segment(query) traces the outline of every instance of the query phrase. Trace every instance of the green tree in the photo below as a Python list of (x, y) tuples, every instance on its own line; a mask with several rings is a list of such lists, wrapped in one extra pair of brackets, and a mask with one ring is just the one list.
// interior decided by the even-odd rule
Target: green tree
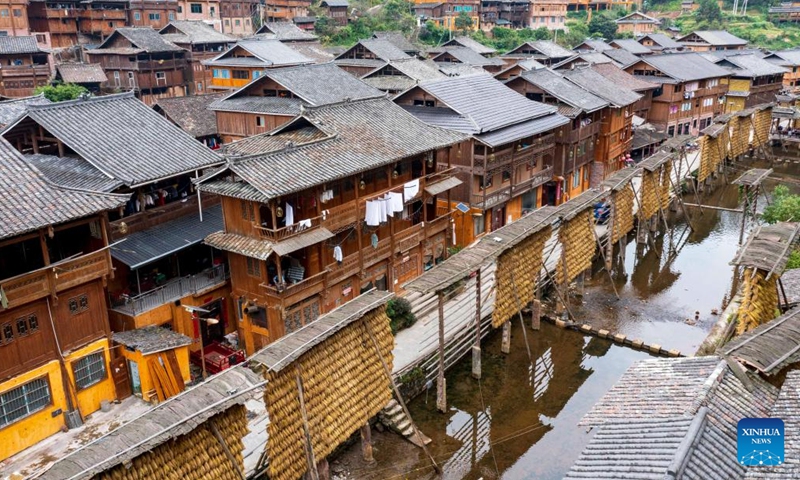
[(723, 19), (722, 12), (718, 4), (715, 0), (700, 0), (698, 9), (695, 14), (698, 22), (705, 22), (711, 25), (716, 25), (722, 22)]
[(617, 25), (614, 20), (607, 16), (598, 14), (594, 16), (588, 25), (588, 31), (591, 36), (603, 38), (607, 40), (613, 39), (617, 30)]
[(777, 185), (773, 191), (771, 204), (765, 207), (762, 216), (763, 220), (770, 224), (789, 221), (794, 222), (800, 221), (800, 195), (796, 195), (790, 194), (788, 188), (783, 185)]
[(464, 34), (466, 34), (472, 29), (473, 25), (473, 21), (467, 12), (462, 11), (456, 18), (454, 22), (456, 29)]
[(87, 89), (79, 85), (73, 84), (56, 83), (56, 84), (39, 87), (36, 88), (34, 93), (37, 95), (43, 93), (46, 98), (52, 102), (59, 102), (77, 99), (83, 94), (87, 94), (89, 93)]
[(533, 40), (549, 40), (552, 38), (552, 34), (550, 30), (546, 27), (540, 27), (533, 31)]

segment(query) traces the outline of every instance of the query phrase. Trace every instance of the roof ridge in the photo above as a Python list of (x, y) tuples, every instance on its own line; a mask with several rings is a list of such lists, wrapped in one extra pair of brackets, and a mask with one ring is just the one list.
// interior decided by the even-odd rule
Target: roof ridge
[(79, 104), (90, 103), (104, 103), (121, 99), (130, 98), (135, 98), (133, 90), (131, 90), (115, 94), (100, 96), (92, 96), (59, 102), (54, 102), (47, 104), (29, 105), (28, 110), (45, 110), (66, 107)]

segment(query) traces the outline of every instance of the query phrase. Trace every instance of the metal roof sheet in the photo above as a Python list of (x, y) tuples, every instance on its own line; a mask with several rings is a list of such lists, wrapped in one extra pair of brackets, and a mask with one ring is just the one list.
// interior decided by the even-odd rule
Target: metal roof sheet
[(171, 221), (169, 229), (158, 226), (126, 235), (124, 242), (111, 247), (111, 256), (134, 270), (154, 261), (202, 242), (205, 237), (211, 233), (219, 230), (224, 227), (221, 205), (216, 205), (203, 210), (203, 222), (200, 221), (198, 212), (193, 212)]
[(426, 185), (424, 189), (427, 194), (432, 195), (437, 195), (445, 192), (457, 186), (462, 184), (463, 182), (456, 177), (449, 177), (441, 181)]

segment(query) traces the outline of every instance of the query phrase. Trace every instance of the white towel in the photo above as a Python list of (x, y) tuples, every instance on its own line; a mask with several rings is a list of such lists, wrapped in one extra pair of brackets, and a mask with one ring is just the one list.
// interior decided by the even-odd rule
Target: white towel
[(367, 201), (365, 205), (365, 221), (368, 226), (378, 226), (380, 222), (380, 206), (377, 202), (373, 201)]
[(285, 208), (285, 225), (288, 226), (294, 224), (293, 208), (290, 204), (286, 203)]
[(403, 194), (395, 192), (390, 192), (387, 194), (390, 202), (392, 212), (397, 213), (404, 211)]
[(337, 246), (334, 247), (333, 254), (334, 260), (340, 263), (343, 261), (343, 253), (341, 247), (337, 245)]
[(298, 227), (301, 229), (306, 228), (310, 228), (312, 225), (311, 219), (306, 219), (298, 222)]
[(404, 200), (407, 201), (416, 196), (419, 192), (419, 178), (411, 181), (404, 184)]
[(387, 217), (393, 217), (394, 212), (393, 211), (391, 201), (388, 192), (381, 200), (384, 205), (385, 205), (386, 213)]
[(379, 204), (380, 220), (381, 223), (386, 223), (388, 220), (387, 215), (388, 203), (384, 200), (386, 199), (379, 199), (375, 201)]

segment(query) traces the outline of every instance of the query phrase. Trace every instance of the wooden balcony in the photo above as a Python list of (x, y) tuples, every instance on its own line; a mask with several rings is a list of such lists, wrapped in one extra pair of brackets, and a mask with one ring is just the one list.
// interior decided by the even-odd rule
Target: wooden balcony
[(394, 237), (395, 244), (394, 253), (399, 253), (408, 251), (419, 244), (423, 235), (423, 228), (421, 223), (412, 226), (400, 232), (395, 232)]
[(0, 284), (8, 300), (8, 308), (15, 308), (50, 295), (56, 298), (58, 292), (101, 278), (110, 273), (109, 256), (107, 250), (101, 250), (73, 258), (44, 267), (31, 272), (4, 280), (0, 280)]
[(512, 163), (520, 164), (532, 160), (538, 155), (554, 147), (555, 138), (555, 134), (551, 133), (536, 139), (529, 145), (523, 148), (516, 149), (511, 147), (486, 155), (474, 155), (474, 162), (475, 166), (474, 173), (480, 175), (487, 171), (494, 169), (501, 165)]
[(512, 196), (516, 196), (520, 194), (544, 184), (553, 178), (554, 170), (553, 166), (549, 166), (535, 173), (531, 178), (523, 182), (515, 183), (512, 187)]
[(512, 189), (510, 185), (490, 192), (484, 192), (477, 194), (471, 194), (471, 205), (476, 208), (483, 210), (487, 210), (495, 206), (508, 201), (512, 198)]
[(598, 121), (571, 131), (567, 137), (565, 143), (576, 143), (578, 142), (599, 134), (602, 122)]
[(0, 67), (0, 74), (4, 79), (8, 79), (16, 77), (26, 77), (30, 78), (34, 77), (45, 79), (49, 78), (50, 74), (50, 69), (48, 65), (31, 65), (9, 66), (8, 65)]
[(391, 238), (386, 238), (379, 241), (377, 248), (368, 247), (364, 249), (364, 266), (367, 267), (372, 265), (382, 260), (389, 258), (391, 254)]
[(281, 242), (300, 234), (305, 233), (318, 228), (322, 225), (322, 216), (315, 217), (301, 220), (291, 225), (275, 229), (266, 228), (254, 223), (253, 226), (259, 237), (264, 240), (274, 243)]
[(83, 20), (127, 20), (127, 12), (121, 9), (115, 10), (102, 10), (98, 9), (98, 10), (87, 9), (79, 11), (79, 18)]
[(337, 283), (359, 273), (360, 269), (359, 258), (359, 254), (355, 253), (344, 258), (341, 264), (335, 262), (327, 267), (328, 274), (326, 280), (329, 286)]
[[(185, 202), (177, 201), (142, 212), (128, 216), (110, 223), (111, 237), (115, 240), (129, 234), (156, 226), (183, 216), (192, 211), (197, 212), (198, 208), (197, 198), (193, 196), (187, 198)], [(219, 203), (219, 197), (215, 195), (206, 195), (202, 197), (202, 205), (204, 209), (208, 208)], [(126, 231), (123, 235), (121, 230), (124, 222)]]
[(73, 19), (77, 18), (78, 14), (78, 10), (70, 8), (45, 8), (45, 18), (52, 19)]
[(443, 231), (447, 231), (447, 230), (450, 225), (450, 218), (451, 218), (449, 214), (445, 214), (431, 221), (428, 221), (425, 225), (425, 232), (428, 237), (430, 237)]
[(317, 274), (304, 279), (297, 283), (286, 283), (280, 286), (263, 283), (259, 285), (266, 291), (268, 297), (284, 307), (288, 307), (314, 295), (321, 292), (325, 286), (325, 279), (329, 271), (325, 270)]
[(136, 63), (136, 68), (140, 71), (142, 71), (184, 70), (187, 66), (185, 59), (181, 58), (179, 59), (171, 59), (155, 60), (151, 61), (141, 60)]
[(356, 223), (358, 219), (358, 211), (356, 202), (352, 201), (347, 203), (328, 209), (324, 219), (321, 220), (322, 226), (333, 232), (352, 224)]

